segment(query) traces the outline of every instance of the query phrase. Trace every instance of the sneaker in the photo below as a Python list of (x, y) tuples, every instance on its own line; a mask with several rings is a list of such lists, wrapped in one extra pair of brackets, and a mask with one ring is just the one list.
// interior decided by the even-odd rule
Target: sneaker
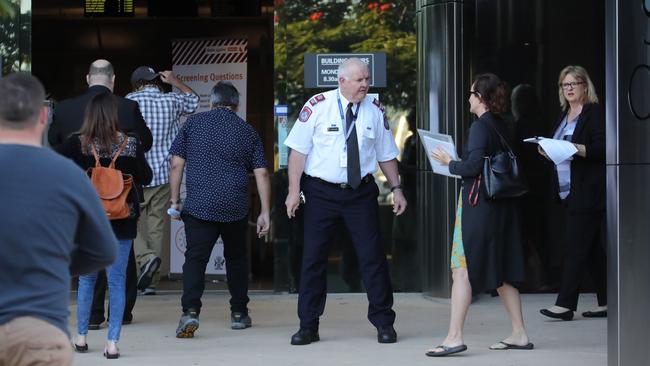
[(252, 326), (252, 321), (249, 315), (245, 314), (241, 312), (232, 312), (231, 315), (231, 329), (238, 330), (244, 329), (248, 328)]
[(180, 319), (179, 324), (176, 330), (176, 338), (194, 338), (194, 333), (199, 327), (199, 315), (197, 311), (191, 309), (185, 312), (184, 312)]
[(156, 256), (152, 256), (140, 269), (140, 275), (137, 282), (137, 288), (140, 290), (144, 290), (150, 286), (153, 276), (156, 272), (160, 266), (161, 262), (160, 258)]
[(156, 289), (153, 287), (148, 287), (143, 290), (142, 291), (142, 295), (156, 295)]

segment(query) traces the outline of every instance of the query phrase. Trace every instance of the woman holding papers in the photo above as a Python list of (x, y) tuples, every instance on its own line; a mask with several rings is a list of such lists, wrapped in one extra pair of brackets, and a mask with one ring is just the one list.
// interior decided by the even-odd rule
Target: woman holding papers
[[(606, 178), (605, 167), (605, 129), (603, 112), (599, 105), (593, 84), (586, 70), (579, 66), (567, 66), (560, 72), (558, 90), (560, 103), (562, 108), (552, 139), (570, 141), (577, 151), (572, 157), (561, 162), (555, 162), (557, 196), (567, 208), (567, 240), (560, 289), (555, 305), (539, 311), (544, 315), (556, 319), (571, 320), (577, 307), (581, 279), (585, 270), (590, 267), (597, 293), (598, 308), (582, 313), (583, 317), (607, 317), (606, 270), (606, 258), (604, 249), (600, 239), (605, 217)], [(541, 155), (547, 156), (541, 148)]]
[(459, 200), (453, 238), (451, 265), (453, 282), (451, 300), (451, 316), (448, 334), (440, 345), (426, 352), (427, 356), (439, 357), (467, 350), (463, 340), (463, 329), (472, 294), (496, 289), (502, 300), (512, 325), (512, 333), (502, 341), (490, 346), (491, 350), (523, 349), (528, 350), (533, 349), (524, 326), (519, 292), (516, 286), (524, 282), (524, 264), (517, 199), (488, 200), (480, 179), (485, 156), (491, 156), (502, 149), (499, 133), (512, 144), (511, 133), (499, 115), (505, 111), (505, 86), (495, 74), (482, 74), (477, 76), (469, 92), (470, 112), (479, 117), (471, 126), (463, 160), (455, 161), (443, 150), (437, 149), (432, 152), (432, 158), (449, 167), (450, 173), (462, 176), (463, 186)]

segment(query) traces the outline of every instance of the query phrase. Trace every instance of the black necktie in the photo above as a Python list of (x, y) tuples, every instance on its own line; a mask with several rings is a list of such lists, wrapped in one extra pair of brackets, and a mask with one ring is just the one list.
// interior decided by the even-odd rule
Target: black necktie
[[(356, 123), (355, 125), (350, 133), (347, 143), (347, 168), (348, 184), (354, 189), (358, 188), (361, 182), (360, 167), (358, 143), (356, 131)], [(353, 114), (352, 110), (353, 104), (349, 103), (347, 108), (346, 119), (346, 132), (348, 131), (353, 120)]]

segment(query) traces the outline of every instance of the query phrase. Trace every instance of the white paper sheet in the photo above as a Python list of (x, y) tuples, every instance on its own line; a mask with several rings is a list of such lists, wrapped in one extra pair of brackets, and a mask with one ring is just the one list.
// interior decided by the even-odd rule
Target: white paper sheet
[(549, 158), (557, 165), (570, 158), (578, 151), (576, 147), (569, 141), (553, 139), (541, 137), (534, 137), (522, 140), (525, 142), (535, 143), (539, 144)]
[(460, 178), (460, 176), (454, 175), (449, 172), (449, 166), (443, 165), (435, 160), (431, 157), (431, 152), (435, 149), (439, 147), (450, 155), (453, 160), (458, 160), (456, 149), (451, 136), (431, 132), (424, 130), (418, 129), (418, 133), (423, 144), (424, 149), (434, 173), (456, 178)]

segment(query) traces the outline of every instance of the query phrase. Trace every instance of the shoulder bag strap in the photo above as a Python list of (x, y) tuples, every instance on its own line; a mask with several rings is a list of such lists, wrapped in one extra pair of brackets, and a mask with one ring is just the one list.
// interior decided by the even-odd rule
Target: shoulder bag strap
[(92, 140), (90, 144), (91, 148), (91, 151), (93, 154), (95, 161), (95, 167), (101, 167), (100, 159), (97, 152), (93, 141)]
[(513, 151), (510, 146), (504, 138), (498, 131), (496, 128), (491, 122), (486, 123), (494, 130), (499, 137), (502, 145), (503, 147), (503, 144), (512, 155)]
[(122, 135), (124, 136), (124, 140), (120, 147), (114, 156), (111, 162), (109, 167), (113, 169), (114, 169), (116, 160), (120, 155), (127, 145), (128, 143), (128, 136), (126, 135)]

